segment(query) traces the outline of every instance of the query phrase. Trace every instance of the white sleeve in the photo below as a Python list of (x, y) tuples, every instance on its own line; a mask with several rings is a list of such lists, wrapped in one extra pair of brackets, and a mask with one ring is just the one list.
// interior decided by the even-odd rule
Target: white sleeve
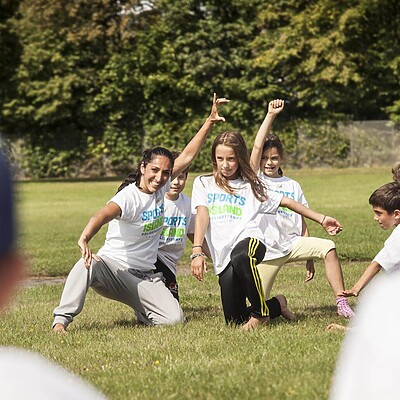
[(389, 246), (385, 244), (385, 245), (381, 251), (377, 254), (373, 261), (377, 262), (386, 272), (391, 272), (397, 269), (400, 269), (400, 259), (399, 250), (393, 246)]
[(266, 214), (276, 214), (282, 200), (283, 196), (281, 193), (277, 193), (272, 191), (268, 191), (268, 197), (266, 201), (262, 202), (262, 204), (260, 212)]
[(298, 196), (297, 201), (303, 205), (304, 206), (308, 208), (308, 203), (302, 190), (301, 186), (296, 181), (298, 188), (297, 187), (298, 192)]
[(121, 216), (116, 218), (123, 220), (128, 218), (131, 219), (135, 216), (136, 208), (134, 204), (134, 197), (130, 191), (126, 190), (129, 186), (123, 189), (114, 196), (108, 203), (113, 202), (119, 206), (121, 210)]
[(200, 176), (195, 178), (193, 185), (191, 200), (192, 204), (192, 212), (195, 212), (197, 206), (202, 206), (208, 207), (206, 188), (206, 183), (202, 176)]

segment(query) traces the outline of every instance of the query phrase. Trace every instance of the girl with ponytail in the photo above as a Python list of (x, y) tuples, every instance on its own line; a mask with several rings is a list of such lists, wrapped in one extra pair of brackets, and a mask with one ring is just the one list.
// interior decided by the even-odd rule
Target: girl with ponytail
[[(346, 298), (341, 294), (344, 289), (344, 281), (340, 263), (336, 252), (335, 243), (331, 240), (315, 237), (310, 237), (304, 217), (288, 208), (280, 207), (276, 215), (259, 215), (258, 220), (261, 229), (264, 233), (264, 242), (267, 248), (263, 262), (258, 265), (258, 270), (263, 284), (264, 296), (269, 296), (276, 277), (282, 266), (288, 263), (298, 261), (306, 261), (306, 282), (313, 279), (315, 271), (313, 258), (318, 258), (324, 261), (327, 278), (336, 300), (338, 314), (346, 318), (352, 317), (354, 314)], [(279, 99), (269, 102), (268, 112), (255, 138), (251, 159), (254, 170), (267, 188), (269, 193), (280, 193), (308, 207), (306, 199), (299, 183), (283, 174), (282, 166), (285, 160), (285, 151), (282, 143), (278, 136), (268, 133), (274, 119), (284, 109), (284, 101)], [(325, 227), (325, 222), (328, 217), (323, 216), (319, 222)]]

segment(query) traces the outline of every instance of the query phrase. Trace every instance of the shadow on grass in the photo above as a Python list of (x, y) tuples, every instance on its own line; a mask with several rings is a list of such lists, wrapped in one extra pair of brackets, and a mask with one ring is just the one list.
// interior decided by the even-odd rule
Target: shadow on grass
[(103, 323), (98, 321), (94, 322), (84, 322), (79, 324), (75, 331), (105, 331), (110, 330), (116, 327), (131, 328), (146, 328), (148, 327), (134, 319), (130, 320), (126, 319), (122, 319), (120, 320), (112, 321)]
[(209, 317), (217, 317), (221, 316), (223, 319), (223, 312), (221, 307), (220, 306), (216, 306), (208, 305), (209, 306), (191, 307), (183, 307), (183, 311), (186, 319), (186, 321), (193, 320), (204, 320), (204, 314), (208, 314)]
[(309, 315), (313, 317), (320, 317), (318, 316), (324, 317), (332, 315), (333, 316), (338, 316), (337, 313), (337, 308), (333, 305), (326, 305), (322, 306), (311, 306), (306, 308), (304, 314), (304, 315), (307, 319), (308, 314)]

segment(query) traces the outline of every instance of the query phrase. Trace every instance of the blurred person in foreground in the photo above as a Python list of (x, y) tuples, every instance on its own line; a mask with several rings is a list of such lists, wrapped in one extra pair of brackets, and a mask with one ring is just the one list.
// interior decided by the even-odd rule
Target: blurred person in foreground
[[(92, 400), (105, 398), (102, 394), (92, 387), (54, 363), (35, 353), (28, 351), (11, 347), (0, 347), (0, 398), (16, 400), (27, 398), (45, 400), (57, 398), (59, 400), (79, 399)], [(17, 235), (15, 223), (13, 191), (10, 168), (0, 148), (0, 310), (4, 311), (15, 293), (24, 273), (26, 266), (25, 258), (16, 247)]]
[(390, 273), (376, 279), (375, 283), (366, 289), (356, 310), (356, 314), (351, 321), (343, 343), (341, 353), (338, 360), (331, 389), (329, 400), (377, 400), (392, 400), (400, 398), (400, 392), (398, 380), (399, 375), (400, 357), (399, 335), (400, 331), (400, 310), (397, 306), (400, 302), (400, 270)]

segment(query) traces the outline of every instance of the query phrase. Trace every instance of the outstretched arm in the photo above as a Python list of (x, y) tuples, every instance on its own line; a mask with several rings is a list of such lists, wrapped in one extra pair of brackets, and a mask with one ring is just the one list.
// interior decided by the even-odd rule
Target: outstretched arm
[(85, 267), (89, 270), (91, 263), (93, 257), (92, 252), (88, 245), (89, 242), (100, 229), (104, 225), (121, 214), (121, 210), (119, 206), (114, 202), (110, 202), (93, 216), (90, 219), (88, 223), (84, 229), (78, 241), (78, 245), (80, 249), (85, 263)]
[(219, 116), (218, 111), (218, 107), (222, 104), (230, 102), (225, 98), (217, 98), (216, 93), (214, 93), (213, 99), (213, 103), (210, 115), (206, 120), (201, 128), (186, 146), (178, 157), (175, 159), (174, 166), (171, 177), (171, 181), (176, 177), (183, 171), (188, 168), (191, 163), (199, 152), (206, 139), (207, 135), (212, 128), (213, 124), (217, 122), (225, 121), (224, 117)]
[[(194, 237), (193, 246), (203, 246), (204, 242), (205, 235), (209, 222), (209, 215), (207, 207), (203, 206), (198, 206), (197, 208)], [(205, 258), (200, 255), (192, 259), (191, 264), (192, 276), (195, 276), (199, 281), (203, 281), (203, 273), (207, 271)], [(192, 255), (204, 253), (202, 247), (193, 247), (192, 251)]]
[(303, 216), (316, 222), (322, 225), (329, 235), (333, 236), (340, 232), (343, 229), (339, 222), (335, 219), (326, 215), (321, 214), (310, 209), (304, 206), (300, 203), (294, 200), (288, 198), (284, 196), (281, 201), (280, 205), (288, 208)]
[(262, 155), (263, 148), (267, 135), (271, 128), (273, 122), (276, 116), (283, 110), (284, 106), (284, 100), (277, 99), (269, 102), (267, 114), (258, 131), (255, 139), (250, 159), (251, 164), (253, 169), (255, 173), (258, 173), (259, 168)]
[(354, 286), (349, 290), (344, 290), (336, 295), (349, 297), (353, 296), (357, 297), (363, 288), (380, 272), (382, 268), (377, 262), (373, 261), (366, 269), (360, 278)]

